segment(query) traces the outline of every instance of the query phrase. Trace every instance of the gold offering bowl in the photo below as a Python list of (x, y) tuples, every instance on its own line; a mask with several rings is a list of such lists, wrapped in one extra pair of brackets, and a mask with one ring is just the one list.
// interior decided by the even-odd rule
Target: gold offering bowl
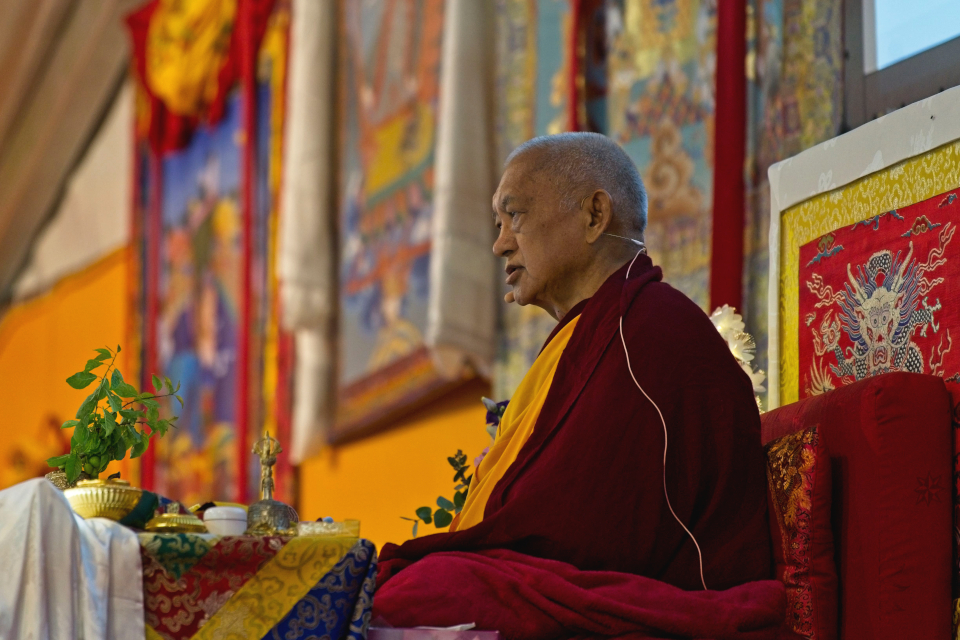
[(155, 516), (145, 524), (146, 531), (157, 533), (206, 533), (207, 529), (203, 521), (191, 512), (182, 514), (179, 511), (179, 504), (174, 501), (166, 505), (166, 512)]
[(64, 490), (64, 494), (75, 512), (85, 518), (102, 517), (118, 521), (130, 513), (140, 500), (142, 491), (138, 488), (131, 487), (128, 481), (117, 479), (78, 480), (76, 487)]
[(203, 521), (191, 514), (166, 513), (157, 516), (150, 520), (145, 527), (147, 531), (158, 533), (206, 533), (207, 529)]

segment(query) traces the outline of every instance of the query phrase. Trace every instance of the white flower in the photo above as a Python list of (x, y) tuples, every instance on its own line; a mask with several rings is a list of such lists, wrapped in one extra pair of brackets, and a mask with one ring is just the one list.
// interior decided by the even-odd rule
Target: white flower
[(755, 344), (754, 339), (748, 334), (742, 332), (739, 332), (727, 338), (727, 344), (731, 352), (737, 360), (744, 363), (747, 363), (754, 359)]
[[(736, 313), (734, 308), (724, 305), (712, 313), (710, 318), (740, 366), (750, 379), (755, 394), (764, 393), (766, 388), (762, 385), (767, 375), (761, 370), (755, 370), (749, 363), (754, 359), (756, 346), (753, 337), (743, 331), (745, 326), (740, 315)], [(759, 408), (759, 397), (757, 401)]]
[(764, 371), (760, 370), (754, 370), (752, 366), (742, 362), (741, 367), (751, 380), (753, 386), (753, 390), (755, 394), (763, 393), (767, 389), (762, 385), (766, 377)]
[(723, 338), (728, 341), (736, 334), (743, 332), (745, 326), (740, 315), (735, 312), (735, 309), (727, 305), (723, 305), (715, 310), (709, 317)]

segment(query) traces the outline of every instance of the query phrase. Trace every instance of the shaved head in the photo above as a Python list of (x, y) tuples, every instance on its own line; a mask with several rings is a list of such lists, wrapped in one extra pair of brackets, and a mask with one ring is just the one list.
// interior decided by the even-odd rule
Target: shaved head
[(492, 251), (505, 260), (506, 285), (513, 289), (504, 296), (506, 301), (539, 306), (559, 320), (578, 302), (591, 296), (617, 270), (640, 255), (647, 218), (647, 196), (641, 179), (632, 161), (616, 143), (604, 136), (592, 133), (567, 133), (537, 138), (523, 144), (509, 157), (492, 203), (498, 236)]
[(611, 139), (601, 134), (585, 132), (571, 132), (534, 138), (524, 143), (511, 153), (504, 165), (509, 166), (513, 161), (521, 159), (534, 161), (535, 173), (545, 173), (561, 192), (561, 201), (566, 210), (576, 207), (582, 198), (589, 196), (597, 189), (603, 189), (610, 195), (614, 216), (620, 223), (624, 230), (642, 234), (647, 224), (647, 194), (637, 168), (623, 149)]

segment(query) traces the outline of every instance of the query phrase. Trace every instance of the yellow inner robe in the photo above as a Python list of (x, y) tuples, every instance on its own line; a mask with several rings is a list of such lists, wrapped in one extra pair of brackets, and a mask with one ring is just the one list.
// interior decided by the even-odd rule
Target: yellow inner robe
[(501, 419), (496, 439), (476, 471), (465, 504), (459, 515), (450, 526), (451, 531), (461, 530), (474, 526), (482, 521), (487, 502), (495, 486), (514, 462), (523, 446), (532, 434), (552, 383), (561, 356), (573, 333), (580, 316), (577, 316), (559, 331), (539, 355), (519, 385)]

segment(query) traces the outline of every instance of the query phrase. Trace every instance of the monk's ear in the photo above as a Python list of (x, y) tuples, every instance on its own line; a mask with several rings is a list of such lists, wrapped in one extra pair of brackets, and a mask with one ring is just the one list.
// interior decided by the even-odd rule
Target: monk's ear
[(594, 243), (609, 227), (613, 219), (612, 202), (609, 193), (602, 189), (599, 189), (585, 199), (582, 208), (587, 216), (586, 239), (589, 244)]

